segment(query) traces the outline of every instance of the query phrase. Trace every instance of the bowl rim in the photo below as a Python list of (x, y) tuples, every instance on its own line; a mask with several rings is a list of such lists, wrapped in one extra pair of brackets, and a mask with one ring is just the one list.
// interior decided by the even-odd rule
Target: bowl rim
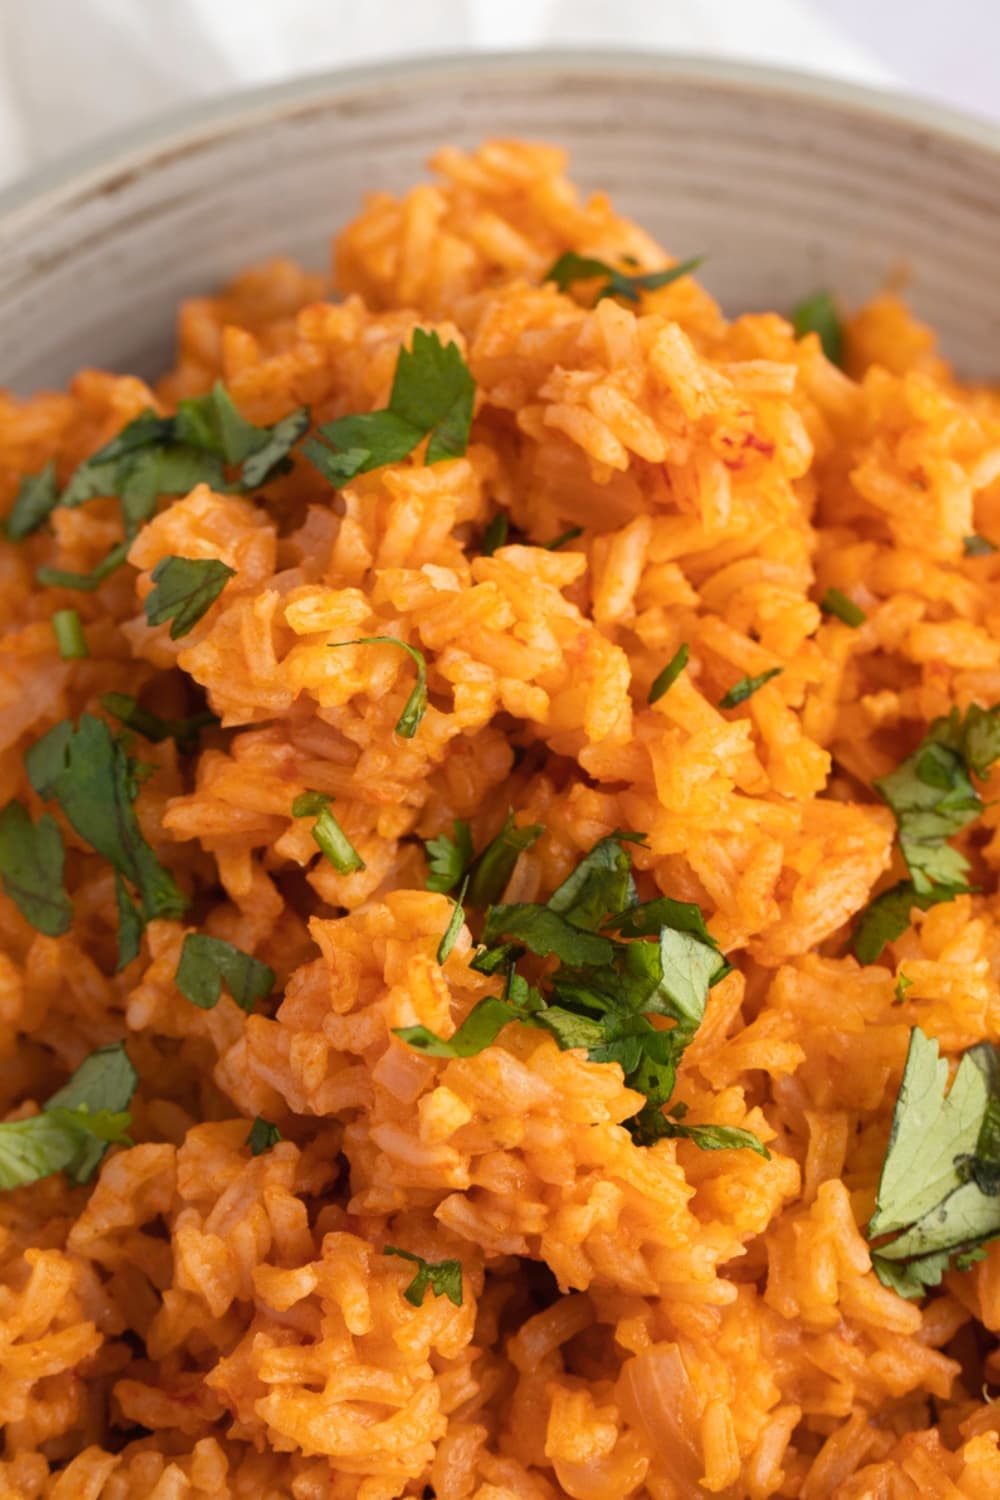
[(9, 232), (23, 216), (35, 217), (58, 204), (88, 197), (96, 190), (110, 194), (162, 163), (236, 133), (276, 113), (291, 119), (359, 95), (373, 96), (387, 88), (432, 86), (437, 78), (447, 83), (561, 72), (596, 81), (611, 75), (703, 84), (825, 106), (830, 110), (872, 117), (1000, 158), (1000, 125), (903, 90), (849, 81), (820, 73), (697, 54), (604, 47), (556, 46), (527, 50), (466, 50), (405, 56), (304, 74), (278, 83), (238, 89), (183, 103), (131, 126), (117, 129), (22, 175), (0, 192), (0, 230)]

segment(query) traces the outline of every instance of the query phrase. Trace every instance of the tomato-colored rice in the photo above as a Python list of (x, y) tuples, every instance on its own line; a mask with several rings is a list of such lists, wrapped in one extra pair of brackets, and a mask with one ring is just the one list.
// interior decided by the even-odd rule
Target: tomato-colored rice
[[(553, 147), (493, 142), (472, 155), (442, 150), (435, 184), (372, 198), (336, 243), (334, 284), (278, 262), (180, 310), (178, 362), (154, 393), (140, 379), (85, 369), (66, 392), (0, 400), (0, 509), (9, 510), (21, 478), (55, 457), (61, 479), (151, 402), (164, 411), (221, 378), (248, 419), (270, 424), (305, 403), (316, 422), (385, 405), (400, 345), (418, 323), (461, 345), (478, 388), (468, 455), (426, 468), (413, 459), (360, 476), (339, 497), (304, 459), (251, 500), (196, 488), (141, 530), (125, 567), (90, 595), (37, 586), (39, 564), (88, 570), (119, 536), (111, 500), (53, 513), (53, 530), (0, 548), (0, 797), (34, 799), (22, 768), (25, 746), (108, 691), (152, 690), (160, 713), (181, 712), (186, 673), (224, 721), (193, 762), (165, 740), (137, 802), (144, 834), (198, 901), (199, 926), (272, 964), (285, 997), (273, 1014), (192, 1007), (173, 984), (184, 925), (153, 922), (139, 958), (115, 976), (113, 873), (69, 834), (73, 928), (43, 937), (0, 895), (0, 1114), (29, 1115), (92, 1049), (124, 1036), (140, 1075), (131, 1148), (112, 1151), (92, 1185), (71, 1189), (60, 1175), (0, 1196), (0, 1500), (279, 1500), (558, 1500), (770, 1500), (955, 1500), (999, 1495), (1000, 1249), (917, 1305), (877, 1281), (864, 1238), (911, 1026), (918, 1024), (952, 1055), (1000, 1032), (1000, 804), (964, 838), (983, 892), (932, 908), (872, 967), (844, 955), (850, 922), (897, 861), (892, 815), (870, 788), (951, 705), (1000, 700), (1000, 557), (963, 557), (970, 532), (1000, 536), (1000, 394), (959, 384), (896, 297), (882, 296), (848, 321), (846, 374), (775, 311), (727, 319), (691, 277), (644, 295), (640, 307), (560, 293), (541, 276), (566, 249), (658, 270), (665, 254), (600, 195), (581, 205)], [(770, 1145), (771, 1159), (671, 1140), (638, 1147), (621, 1124), (637, 1107), (618, 1070), (514, 1024), (478, 1057), (438, 1061), (412, 1052), (390, 1030), (419, 1022), (448, 1034), (494, 983), (471, 969), (467, 928), (442, 968), (434, 957), (452, 902), (428, 890), (421, 841), (470, 819), (477, 849), (496, 833), (509, 806), (547, 831), (518, 862), (508, 900), (543, 899), (596, 839), (619, 827), (649, 834), (634, 856), (645, 889), (700, 903), (736, 969), (716, 989), (677, 1082), (691, 1120), (749, 1127)], [(219, 556), (238, 574), (188, 637), (147, 626), (141, 605), (159, 559)], [(305, 788), (327, 792), (366, 869), (338, 875), (288, 809)], [(404, 652), (327, 645), (391, 630), (426, 653), (432, 703), (414, 740), (392, 733), (414, 673)], [(403, 1299), (413, 1267), (379, 1253), (386, 1242), (464, 1264), (465, 1302)], [(554, 553), (522, 542), (479, 556), (475, 541), (498, 507), (532, 544), (579, 525), (585, 534)], [(81, 611), (92, 658), (61, 662), (48, 618), (68, 605)], [(817, 601), (833, 585), (866, 610), (857, 630), (820, 613)], [(716, 705), (736, 677), (784, 669), (731, 714)], [(651, 708), (648, 685), (684, 641), (691, 665)], [(285, 1140), (256, 1158), (243, 1145), (256, 1113), (279, 1125)], [(913, 985), (894, 1002), (901, 964)]]

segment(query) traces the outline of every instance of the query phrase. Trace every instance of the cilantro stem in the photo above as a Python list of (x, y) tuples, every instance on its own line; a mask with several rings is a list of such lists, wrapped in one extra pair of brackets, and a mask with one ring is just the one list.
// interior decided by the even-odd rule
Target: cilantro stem
[(90, 654), (80, 615), (74, 608), (55, 611), (52, 617), (52, 625), (60, 655), (63, 660), (86, 659)]

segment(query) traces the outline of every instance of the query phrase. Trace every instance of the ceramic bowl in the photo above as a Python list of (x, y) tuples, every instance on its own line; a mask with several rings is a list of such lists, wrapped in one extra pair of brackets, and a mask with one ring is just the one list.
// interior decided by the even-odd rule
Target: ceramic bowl
[(0, 194), (0, 382), (21, 391), (63, 382), (84, 363), (153, 374), (166, 360), (178, 300), (216, 287), (243, 265), (281, 254), (325, 266), (331, 232), (353, 215), (366, 191), (402, 189), (424, 174), (426, 158), (444, 142), (470, 146), (489, 136), (545, 139), (570, 149), (573, 175), (585, 190), (602, 188), (678, 255), (705, 254), (704, 280), (728, 310), (786, 307), (820, 285), (856, 301), (904, 274), (913, 307), (940, 331), (944, 348), (967, 376), (1000, 376), (1000, 131), (929, 105), (820, 79), (710, 61), (604, 52), (428, 58), (340, 72), (212, 102), (112, 139)]

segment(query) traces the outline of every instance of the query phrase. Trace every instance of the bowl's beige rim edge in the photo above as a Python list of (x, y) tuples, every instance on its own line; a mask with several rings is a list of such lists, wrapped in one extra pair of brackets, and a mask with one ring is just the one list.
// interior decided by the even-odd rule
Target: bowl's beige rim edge
[(111, 191), (119, 178), (123, 184), (164, 157), (204, 146), (276, 111), (289, 117), (387, 87), (431, 87), (437, 79), (453, 82), (460, 75), (470, 80), (558, 70), (584, 78), (620, 74), (716, 85), (827, 105), (832, 109), (872, 116), (1000, 157), (1000, 125), (909, 94), (803, 71), (698, 55), (663, 52), (644, 53), (622, 49), (553, 47), (526, 51), (469, 51), (411, 56), (307, 74), (277, 84), (232, 91), (162, 112), (138, 125), (103, 135), (97, 140), (19, 178), (0, 193), (0, 233), (9, 233), (25, 215), (34, 217), (61, 202), (76, 202), (96, 191)]

